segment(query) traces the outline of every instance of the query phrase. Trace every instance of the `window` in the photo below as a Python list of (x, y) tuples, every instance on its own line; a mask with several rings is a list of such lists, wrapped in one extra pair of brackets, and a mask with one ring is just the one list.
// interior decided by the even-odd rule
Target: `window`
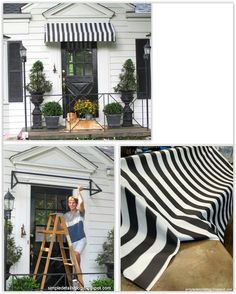
[(150, 61), (150, 57), (147, 63), (147, 68), (145, 68), (144, 51), (144, 46), (147, 42), (147, 39), (136, 39), (136, 65), (137, 79), (138, 89), (137, 98), (140, 99), (146, 99), (146, 91), (147, 93), (148, 98), (151, 98), (151, 80)]
[(9, 41), (8, 44), (8, 92), (9, 102), (23, 102), (23, 94), (22, 75), (22, 66), (19, 49), (20, 49), (21, 42), (19, 41)]

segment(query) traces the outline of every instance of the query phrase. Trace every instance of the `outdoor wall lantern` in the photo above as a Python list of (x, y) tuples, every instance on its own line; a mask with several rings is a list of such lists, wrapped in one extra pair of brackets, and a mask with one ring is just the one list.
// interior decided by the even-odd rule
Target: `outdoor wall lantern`
[(25, 67), (25, 63), (27, 60), (27, 49), (21, 44), (20, 48), (19, 52), (20, 50), (20, 55), (23, 66), (23, 86), (24, 102), (25, 119), (25, 132), (27, 132), (27, 110), (26, 106), (27, 108), (26, 101), (26, 80)]
[(149, 70), (150, 63), (148, 62), (149, 60), (150, 55), (151, 51), (151, 47), (150, 45), (149, 38), (143, 48), (144, 50), (144, 54), (143, 56), (145, 64), (145, 82), (146, 102), (146, 113), (147, 125), (147, 129), (149, 129), (149, 112), (148, 108), (149, 90), (150, 82), (149, 78), (149, 74), (150, 68)]
[(8, 191), (5, 195), (4, 198), (4, 218), (7, 220), (11, 219), (11, 211), (13, 210), (15, 197), (10, 193), (9, 188)]
[(27, 50), (21, 43), (20, 50), (20, 54), (21, 60), (22, 62), (26, 62), (26, 58)]
[(112, 172), (112, 168), (111, 167), (107, 167), (106, 170), (107, 177), (108, 176), (110, 176)]
[(55, 74), (57, 71), (55, 64), (53, 66), (53, 73)]
[(144, 46), (144, 58), (147, 59), (149, 58), (151, 51), (151, 47), (149, 43), (149, 39), (146, 44)]

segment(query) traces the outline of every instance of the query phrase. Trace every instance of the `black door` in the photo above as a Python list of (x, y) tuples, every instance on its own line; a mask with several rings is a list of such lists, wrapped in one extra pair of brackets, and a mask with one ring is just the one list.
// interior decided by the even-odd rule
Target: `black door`
[[(36, 232), (39, 230), (46, 227), (47, 222), (49, 214), (55, 212), (65, 213), (67, 210), (67, 197), (72, 194), (72, 191), (67, 189), (62, 189), (42, 187), (32, 186), (31, 189), (31, 213), (30, 244), (30, 272), (33, 273), (35, 268), (42, 240), (43, 235)], [(50, 263), (48, 273), (52, 273), (54, 275), (49, 275), (46, 281), (45, 288), (46, 289), (51, 286), (54, 286), (58, 282), (57, 286), (65, 286), (66, 280), (62, 275), (58, 275), (65, 272), (63, 263), (59, 261), (51, 260)], [(59, 257), (61, 256), (59, 247), (57, 242), (54, 243), (52, 255), (54, 257)], [(39, 273), (43, 273), (46, 259), (42, 259), (38, 272)], [(40, 277), (37, 281), (41, 282)]]
[(64, 106), (66, 114), (68, 112), (73, 111), (73, 106), (76, 98), (84, 98), (92, 100), (96, 103), (98, 98), (97, 71), (97, 46), (96, 42), (61, 42), (62, 50), (62, 58), (63, 92), (65, 95)]

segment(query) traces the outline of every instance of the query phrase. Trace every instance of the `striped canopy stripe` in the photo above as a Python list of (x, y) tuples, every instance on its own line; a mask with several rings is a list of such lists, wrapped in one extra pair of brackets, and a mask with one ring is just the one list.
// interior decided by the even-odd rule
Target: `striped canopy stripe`
[(114, 28), (112, 24), (108, 22), (99, 22), (91, 23), (85, 22), (83, 23), (47, 23), (45, 26), (45, 42), (115, 42), (115, 32)]
[(230, 163), (220, 154), (216, 148), (207, 146), (193, 146), (189, 147), (178, 147), (163, 151), (121, 158), (121, 268), (124, 276), (148, 291), (152, 288), (168, 265), (171, 259), (178, 251), (181, 242), (186, 241), (210, 239), (224, 241), (224, 235), (227, 224), (232, 214), (233, 169)]

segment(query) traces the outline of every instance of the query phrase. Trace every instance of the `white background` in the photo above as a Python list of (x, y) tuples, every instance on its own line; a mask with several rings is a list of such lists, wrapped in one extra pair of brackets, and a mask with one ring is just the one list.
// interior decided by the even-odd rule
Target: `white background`
[(234, 51), (233, 45), (234, 23), (234, 2), (228, 3), (191, 3), (186, 3), (155, 3), (152, 8), (153, 13), (152, 42), (153, 78), (152, 82), (153, 116), (152, 138), (156, 143), (165, 144), (233, 144), (233, 87), (234, 79), (233, 75)]

